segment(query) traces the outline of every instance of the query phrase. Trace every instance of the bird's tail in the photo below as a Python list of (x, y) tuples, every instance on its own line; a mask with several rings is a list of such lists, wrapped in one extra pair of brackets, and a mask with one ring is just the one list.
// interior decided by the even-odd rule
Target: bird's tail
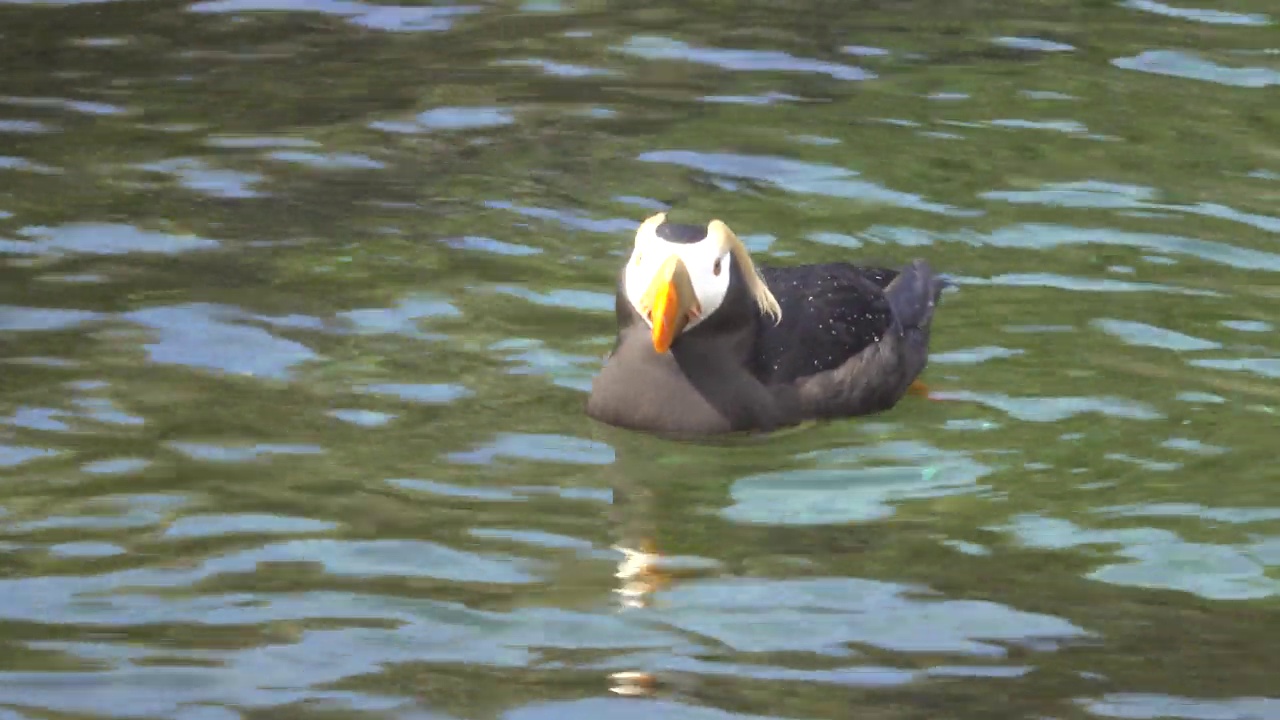
[[(901, 270), (898, 276), (886, 287), (885, 292), (902, 333), (899, 358), (902, 375), (901, 393), (908, 392), (927, 365), (930, 336), (930, 324), (942, 291), (950, 282), (935, 272), (925, 260), (915, 260)], [(927, 395), (929, 390), (922, 386), (916, 392)]]
[(947, 279), (937, 274), (926, 261), (917, 259), (902, 269), (885, 290), (885, 294), (893, 310), (895, 318), (904, 330), (919, 329), (927, 329), (943, 289), (951, 284)]

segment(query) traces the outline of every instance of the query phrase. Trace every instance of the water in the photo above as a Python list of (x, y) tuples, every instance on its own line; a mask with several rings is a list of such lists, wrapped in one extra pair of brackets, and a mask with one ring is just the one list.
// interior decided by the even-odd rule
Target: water
[[(259, 718), (1169, 718), (1236, 720), (1280, 717), (1274, 649), (1280, 641), (1280, 488), (1274, 461), (1279, 402), (1280, 11), (1263, 0), (1020, 3), (594, 3), (565, 0), (398, 7), (346, 0), (40, 3), (0, 3), (0, 717)], [(922, 255), (959, 281), (938, 312), (928, 398), (912, 397), (886, 415), (695, 446), (600, 428), (582, 415), (585, 390), (612, 338), (612, 280), (637, 221), (673, 201), (684, 219), (725, 218), (764, 263), (850, 258), (897, 263)]]

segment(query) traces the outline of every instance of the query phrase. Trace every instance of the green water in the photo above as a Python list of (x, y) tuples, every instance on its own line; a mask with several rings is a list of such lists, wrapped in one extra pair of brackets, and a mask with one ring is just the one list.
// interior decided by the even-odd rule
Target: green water
[[(1280, 10), (1266, 0), (1083, 2), (503, 2), (411, 7), (338, 0), (0, 2), (0, 718), (502, 718), (512, 720), (807, 718), (1174, 718), (1228, 720), (1280, 718), (1280, 476), (1275, 462), (1280, 426)], [(926, 397), (875, 417), (804, 427), (770, 437), (690, 446), (614, 431), (584, 418), (585, 390), (613, 338), (612, 283), (637, 221), (672, 202), (685, 220), (725, 219), (764, 263), (925, 258), (958, 281), (937, 313)], [(662, 578), (631, 593), (620, 547), (661, 553)], [(649, 674), (643, 694), (626, 696), (619, 670)]]

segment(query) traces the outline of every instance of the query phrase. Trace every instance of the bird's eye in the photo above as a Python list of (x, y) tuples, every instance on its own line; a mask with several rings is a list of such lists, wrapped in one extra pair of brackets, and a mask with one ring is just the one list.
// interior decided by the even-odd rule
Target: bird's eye
[(722, 258), (717, 258), (714, 263), (713, 268), (713, 273), (715, 276), (719, 276), (721, 272), (722, 268)]
[(633, 257), (634, 264), (638, 266), (641, 264), (642, 254), (637, 251)]

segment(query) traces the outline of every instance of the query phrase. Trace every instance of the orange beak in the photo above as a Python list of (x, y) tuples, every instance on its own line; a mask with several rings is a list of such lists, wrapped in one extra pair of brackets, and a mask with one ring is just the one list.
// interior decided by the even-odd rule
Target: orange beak
[(660, 267), (643, 296), (641, 306), (647, 314), (652, 327), (652, 337), (655, 350), (659, 353), (666, 353), (675, 339), (693, 317), (697, 316), (699, 308), (692, 282), (686, 267), (678, 256), (672, 255)]

